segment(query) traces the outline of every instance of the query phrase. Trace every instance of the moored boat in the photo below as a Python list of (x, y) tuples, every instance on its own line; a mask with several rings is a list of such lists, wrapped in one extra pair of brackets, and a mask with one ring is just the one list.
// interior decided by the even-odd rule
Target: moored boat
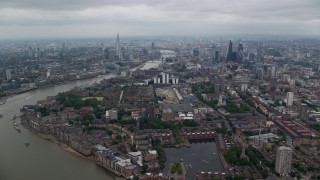
[(14, 125), (14, 127), (20, 134), (21, 132), (20, 128), (16, 125)]

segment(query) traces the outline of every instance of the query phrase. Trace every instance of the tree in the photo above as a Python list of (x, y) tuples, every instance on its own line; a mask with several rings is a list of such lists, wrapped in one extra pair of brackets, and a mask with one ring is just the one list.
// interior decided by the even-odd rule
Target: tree
[(50, 115), (50, 113), (49, 109), (48, 109), (45, 107), (41, 107), (36, 110), (41, 113), (42, 116), (46, 116)]
[(269, 173), (268, 169), (263, 169), (261, 173), (264, 179), (266, 179), (268, 177)]
[(142, 172), (143, 174), (147, 172), (148, 166), (144, 161), (142, 168)]

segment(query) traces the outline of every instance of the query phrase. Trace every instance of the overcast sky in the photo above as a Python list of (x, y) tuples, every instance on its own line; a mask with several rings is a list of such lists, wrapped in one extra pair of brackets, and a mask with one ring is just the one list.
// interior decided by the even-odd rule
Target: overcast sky
[(320, 35), (320, 0), (0, 0), (0, 39), (38, 38), (73, 37), (114, 37), (118, 31), (122, 36), (183, 35), (189, 35), (193, 36), (206, 35), (212, 36), (226, 34), (288, 34), (311, 35)]

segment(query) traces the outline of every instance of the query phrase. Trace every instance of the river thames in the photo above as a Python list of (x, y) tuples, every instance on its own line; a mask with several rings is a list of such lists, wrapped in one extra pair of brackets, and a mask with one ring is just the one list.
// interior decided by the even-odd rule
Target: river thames
[[(20, 118), (18, 123), (22, 133), (18, 133), (14, 128), (12, 119), (15, 114), (20, 115), (20, 109), (25, 105), (31, 105), (36, 104), (37, 101), (45, 99), (48, 96), (52, 96), (56, 95), (60, 92), (68, 91), (77, 86), (83, 86), (92, 84), (96, 82), (116, 76), (117, 75), (105, 75), (94, 78), (69, 82), (60, 86), (40, 88), (10, 97), (4, 105), (0, 105), (0, 112), (3, 116), (0, 120), (0, 180), (74, 180), (86, 180), (90, 179), (95, 180), (102, 180), (115, 179), (117, 178), (96, 165), (94, 161), (83, 158), (65, 151), (58, 145), (42, 138), (41, 138), (20, 125)], [(142, 68), (147, 69), (156, 67), (163, 62), (159, 61), (156, 61), (154, 62), (147, 62)], [(24, 142), (30, 142), (30, 146), (26, 147)]]

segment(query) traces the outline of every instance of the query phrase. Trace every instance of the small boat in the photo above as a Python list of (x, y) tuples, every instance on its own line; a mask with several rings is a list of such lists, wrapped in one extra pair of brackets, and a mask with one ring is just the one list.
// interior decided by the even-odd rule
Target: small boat
[(31, 144), (28, 142), (24, 142), (25, 146), (29, 147), (28, 146)]
[(208, 164), (209, 164), (209, 162), (204, 160), (201, 160), (204, 162)]
[(19, 127), (15, 125), (14, 124), (14, 128), (20, 133), (21, 133), (21, 131)]
[(2, 105), (6, 103), (6, 100), (2, 101), (0, 101), (0, 105)]

